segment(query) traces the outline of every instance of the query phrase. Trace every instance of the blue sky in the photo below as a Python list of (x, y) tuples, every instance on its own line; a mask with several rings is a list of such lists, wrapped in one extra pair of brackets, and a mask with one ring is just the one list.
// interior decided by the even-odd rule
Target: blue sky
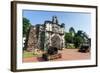
[(89, 13), (85, 13), (71, 12), (62, 12), (48, 11), (41, 11), (27, 10), (23, 10), (23, 17), (25, 17), (31, 21), (29, 22), (33, 25), (39, 24), (43, 24), (45, 20), (50, 20), (51, 21), (52, 20), (52, 16), (57, 16), (59, 23), (60, 25), (60, 23), (64, 23), (65, 25), (65, 31), (67, 31), (68, 32), (70, 27), (73, 27), (77, 33), (78, 30), (81, 30), (85, 32), (89, 35), (90, 35), (90, 31), (91, 19), (91, 14)]

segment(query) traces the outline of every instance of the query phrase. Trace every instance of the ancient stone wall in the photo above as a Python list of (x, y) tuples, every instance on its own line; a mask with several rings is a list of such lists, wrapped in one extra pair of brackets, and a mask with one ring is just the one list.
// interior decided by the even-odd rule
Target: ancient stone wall
[(64, 26), (63, 25), (65, 24), (58, 24), (58, 22), (57, 17), (53, 17), (52, 21), (45, 21), (44, 24), (37, 24), (37, 25), (33, 27), (32, 25), (30, 28), (30, 29), (27, 40), (28, 40), (27, 43), (27, 50), (31, 50), (29, 51), (36, 49), (41, 49), (48, 48), (50, 46), (56, 47), (56, 48), (60, 49), (64, 48), (64, 43), (65, 45), (64, 40)]
[(32, 26), (31, 28), (30, 26), (29, 34), (27, 40), (28, 40), (27, 43), (27, 50), (31, 51), (37, 48), (37, 41), (36, 32), (36, 28)]

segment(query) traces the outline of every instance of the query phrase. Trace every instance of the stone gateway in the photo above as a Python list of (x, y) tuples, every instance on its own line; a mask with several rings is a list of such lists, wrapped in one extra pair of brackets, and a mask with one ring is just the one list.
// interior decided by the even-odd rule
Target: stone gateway
[(58, 49), (61, 49), (65, 47), (64, 32), (65, 24), (63, 23), (59, 24), (59, 22), (56, 16), (53, 16), (51, 21), (47, 20), (43, 22), (45, 23), (41, 24), (37, 24), (34, 26), (32, 25), (29, 30), (27, 38), (27, 40), (26, 44), (27, 42), (26, 46), (27, 50), (41, 49), (45, 50), (49, 48), (50, 46), (55, 47)]

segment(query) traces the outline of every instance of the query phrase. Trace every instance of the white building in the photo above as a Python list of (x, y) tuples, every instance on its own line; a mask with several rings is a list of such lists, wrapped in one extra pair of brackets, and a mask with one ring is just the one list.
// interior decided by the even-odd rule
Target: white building
[[(38, 49), (39, 48), (40, 49), (49, 48), (49, 46), (57, 47), (55, 48), (61, 49), (65, 47), (64, 33), (64, 29), (65, 25), (64, 27), (65, 24), (64, 23), (60, 24), (59, 23), (59, 22), (56, 16), (53, 16), (51, 21), (46, 20), (46, 22), (45, 20), (43, 24), (37, 24), (37, 25), (33, 27), (34, 26), (30, 27), (30, 29), (29, 34), (27, 40), (28, 40), (27, 43), (27, 49), (32, 48), (30, 49), (35, 49), (36, 47), (34, 47), (37, 46)], [(35, 31), (32, 30), (36, 29), (35, 30)], [(33, 44), (35, 43), (35, 46), (34, 45)], [(31, 32), (32, 31), (34, 32)]]

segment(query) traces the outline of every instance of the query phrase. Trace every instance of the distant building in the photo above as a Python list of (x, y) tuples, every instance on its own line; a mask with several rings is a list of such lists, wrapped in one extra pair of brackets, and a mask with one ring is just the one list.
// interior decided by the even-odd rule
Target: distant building
[(37, 48), (38, 49), (46, 49), (50, 47), (48, 46), (52, 46), (55, 47), (59, 49), (61, 49), (65, 47), (64, 32), (65, 24), (64, 23), (60, 24), (59, 23), (59, 22), (56, 16), (53, 16), (51, 21), (47, 20), (43, 22), (45, 23), (41, 24), (36, 24), (35, 26), (31, 26), (29, 31), (26, 44), (27, 48), (27, 50), (32, 50)]

